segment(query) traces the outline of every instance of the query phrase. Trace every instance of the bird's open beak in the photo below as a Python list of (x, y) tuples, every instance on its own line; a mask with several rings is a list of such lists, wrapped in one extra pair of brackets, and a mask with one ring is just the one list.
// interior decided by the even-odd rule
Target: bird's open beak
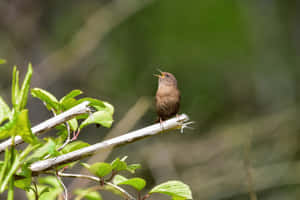
[(156, 74), (152, 74), (155, 76), (159, 78), (164, 78), (164, 76), (163, 72), (159, 69), (157, 69), (161, 74), (160, 75)]

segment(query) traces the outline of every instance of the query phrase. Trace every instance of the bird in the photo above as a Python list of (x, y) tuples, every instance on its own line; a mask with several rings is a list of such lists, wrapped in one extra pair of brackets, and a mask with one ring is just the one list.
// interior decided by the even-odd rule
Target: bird
[(179, 110), (181, 97), (180, 92), (177, 85), (177, 81), (174, 75), (168, 72), (162, 72), (161, 70), (157, 70), (161, 73), (159, 75), (155, 74), (153, 75), (157, 77), (158, 77), (158, 87), (156, 92), (155, 101), (156, 112), (158, 116), (158, 120), (155, 122), (159, 122), (162, 123), (163, 121), (168, 119), (176, 115), (176, 117)]

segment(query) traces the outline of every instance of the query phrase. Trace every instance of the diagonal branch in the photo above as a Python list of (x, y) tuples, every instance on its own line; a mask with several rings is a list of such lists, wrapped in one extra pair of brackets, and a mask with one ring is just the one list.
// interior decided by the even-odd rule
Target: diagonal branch
[[(43, 133), (53, 128), (58, 125), (67, 121), (79, 115), (84, 114), (91, 112), (90, 108), (88, 106), (90, 102), (86, 101), (83, 102), (64, 112), (45, 121), (33, 127), (32, 128), (31, 130), (33, 134), (38, 135)], [(12, 139), (8, 139), (0, 144), (0, 153), (12, 145)], [(21, 137), (20, 136), (16, 136), (14, 141), (14, 145), (17, 145), (23, 143), (23, 141)]]
[(178, 116), (170, 119), (162, 123), (158, 123), (123, 135), (110, 139), (104, 141), (72, 152), (56, 157), (45, 160), (34, 162), (29, 168), (34, 172), (39, 172), (44, 171), (59, 165), (82, 159), (84, 157), (89, 156), (99, 150), (121, 145), (135, 141), (149, 136), (153, 136), (170, 130), (181, 129), (189, 119), (187, 115), (183, 114)]

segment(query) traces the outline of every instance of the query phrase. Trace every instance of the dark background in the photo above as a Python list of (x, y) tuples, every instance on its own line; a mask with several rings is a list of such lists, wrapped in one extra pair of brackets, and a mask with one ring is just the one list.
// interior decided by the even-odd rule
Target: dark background
[[(176, 76), (182, 93), (181, 113), (186, 113), (195, 122), (193, 130), (185, 130), (184, 135), (176, 131), (143, 140), (114, 150), (106, 160), (110, 161), (118, 156), (129, 155), (128, 163), (141, 162), (143, 167), (138, 174), (147, 180), (148, 190), (156, 184), (173, 179), (181, 180), (191, 186), (194, 199), (235, 200), (252, 199), (300, 199), (299, 127), (299, 114), (298, 110), (300, 70), (299, 66), (300, 40), (300, 2), (295, 0), (278, 1), (274, 0), (192, 0), (188, 1), (168, 0), (139, 1), (135, 0), (64, 0), (41, 1), (35, 0), (0, 0), (0, 58), (7, 59), (7, 64), (0, 66), (0, 95), (9, 102), (12, 69), (13, 65), (17, 64), (23, 76), (26, 71), (28, 62), (32, 62), (34, 71), (32, 83), (32, 87), (38, 87), (48, 90), (59, 98), (74, 88), (83, 90), (85, 95), (108, 101), (115, 106), (115, 128), (137, 102), (142, 101), (141, 106), (129, 115), (126, 124), (115, 131), (120, 134), (152, 124), (156, 117), (153, 103), (158, 80), (151, 75), (159, 68), (172, 73)], [(51, 116), (39, 100), (29, 98), (30, 119), (34, 125)], [(91, 126), (81, 133), (79, 138), (92, 144), (101, 141), (105, 136), (109, 137), (110, 130), (103, 128), (97, 129)], [(155, 199), (166, 199), (166, 196), (155, 196)], [(106, 199), (115, 198), (105, 194)], [(20, 193), (18, 199), (25, 197)], [(71, 189), (71, 180), (67, 180)], [(100, 158), (90, 162), (97, 162)]]

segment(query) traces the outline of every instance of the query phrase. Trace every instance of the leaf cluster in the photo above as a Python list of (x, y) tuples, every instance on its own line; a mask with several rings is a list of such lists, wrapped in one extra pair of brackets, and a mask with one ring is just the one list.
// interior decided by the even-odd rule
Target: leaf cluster
[[(0, 194), (7, 189), (13, 193), (13, 186), (26, 190), (36, 191), (37, 189), (31, 186), (31, 173), (28, 167), (33, 162), (47, 158), (67, 153), (88, 146), (89, 144), (80, 140), (75, 141), (75, 138), (61, 148), (71, 131), (78, 133), (82, 129), (88, 125), (95, 123), (106, 127), (110, 127), (113, 121), (113, 115), (114, 109), (112, 105), (97, 99), (86, 97), (88, 98), (75, 99), (79, 95), (83, 92), (79, 90), (73, 90), (63, 97), (58, 101), (56, 97), (43, 89), (35, 88), (31, 90), (31, 95), (41, 100), (54, 115), (57, 115), (84, 101), (88, 101), (89, 105), (97, 112), (79, 116), (70, 120), (66, 124), (62, 124), (56, 127), (58, 136), (45, 138), (41, 141), (32, 133), (31, 126), (26, 107), (30, 86), (31, 79), (33, 72), (31, 63), (29, 66), (21, 86), (19, 82), (19, 72), (16, 65), (13, 69), (12, 82), (11, 99), (12, 109), (0, 96), (0, 139), (11, 138), (12, 146), (9, 151), (8, 147), (5, 151), (4, 161), (0, 161)], [(21, 136), (23, 141), (29, 144), (24, 150), (17, 150), (14, 146), (15, 136)], [(0, 64), (5, 63), (5, 60), (0, 60)], [(13, 199), (13, 195), (8, 195), (10, 199)], [(68, 163), (69, 166), (75, 163)]]
[[(87, 163), (82, 163), (83, 166), (88, 169), (90, 173), (100, 178), (100, 185), (105, 186), (101, 189), (107, 190), (114, 191), (115, 194), (123, 195), (120, 191), (110, 185), (106, 185), (104, 184), (110, 181), (114, 184), (118, 186), (123, 185), (127, 185), (135, 189), (139, 195), (146, 185), (146, 180), (142, 178), (138, 177), (128, 178), (124, 176), (119, 174), (122, 171), (127, 171), (134, 175), (135, 170), (141, 168), (141, 164), (132, 164), (128, 165), (126, 162), (127, 156), (126, 156), (121, 159), (117, 158), (110, 163), (102, 162), (95, 163), (91, 165), (85, 164)], [(168, 195), (174, 200), (181, 200), (192, 199), (192, 195), (189, 186), (179, 181), (168, 181), (158, 185), (151, 189), (144, 197), (138, 196), (138, 200), (149, 198), (151, 194), (155, 193), (159, 193)], [(91, 191), (91, 189), (87, 187), (86, 191)], [(99, 194), (99, 200), (101, 200), (101, 196)], [(80, 194), (79, 192), (75, 192), (75, 194)]]
[[(10, 148), (5, 149), (4, 161), (0, 161), (0, 194), (8, 189), (8, 200), (14, 200), (14, 186), (26, 191), (28, 199), (55, 200), (64, 191), (62, 184), (55, 176), (39, 177), (34, 179), (29, 167), (32, 163), (71, 152), (89, 146), (89, 144), (83, 141), (77, 140), (77, 136), (82, 129), (91, 124), (97, 124), (110, 129), (113, 122), (114, 107), (107, 102), (88, 97), (78, 98), (83, 92), (80, 90), (73, 90), (63, 97), (59, 99), (49, 92), (40, 88), (35, 88), (31, 89), (31, 95), (36, 98), (40, 99), (48, 110), (54, 115), (58, 115), (83, 102), (88, 101), (92, 112), (77, 116), (55, 127), (57, 135), (42, 139), (38, 139), (32, 132), (31, 125), (26, 107), (28, 96), (30, 89), (30, 83), (33, 71), (30, 63), (27, 72), (21, 85), (19, 82), (19, 72), (16, 66), (13, 69), (11, 97), (11, 108), (0, 96), (0, 139), (11, 138), (12, 144)], [(102, 162), (98, 162), (90, 165), (85, 163), (81, 163), (92, 174), (99, 179), (99, 187), (93, 187), (85, 189), (76, 190), (77, 199), (86, 198), (84, 199), (102, 200), (101, 195), (97, 192), (98, 188), (111, 191), (124, 197), (124, 190), (120, 186), (128, 185), (137, 191), (138, 200), (147, 199), (152, 193), (159, 193), (168, 195), (174, 200), (192, 199), (190, 187), (179, 181), (169, 181), (156, 186), (149, 191), (144, 197), (141, 197), (141, 191), (146, 187), (146, 181), (142, 178), (138, 177), (128, 178), (119, 173), (128, 172), (133, 175), (136, 170), (140, 168), (140, 164), (126, 164), (127, 157), (117, 158), (110, 163)], [(26, 149), (16, 149), (14, 142), (16, 136), (20, 136), (27, 144)], [(78, 162), (71, 162), (60, 166), (56, 167), (55, 171), (62, 171), (67, 167), (71, 167)], [(5, 63), (5, 60), (0, 60), (0, 64)]]

